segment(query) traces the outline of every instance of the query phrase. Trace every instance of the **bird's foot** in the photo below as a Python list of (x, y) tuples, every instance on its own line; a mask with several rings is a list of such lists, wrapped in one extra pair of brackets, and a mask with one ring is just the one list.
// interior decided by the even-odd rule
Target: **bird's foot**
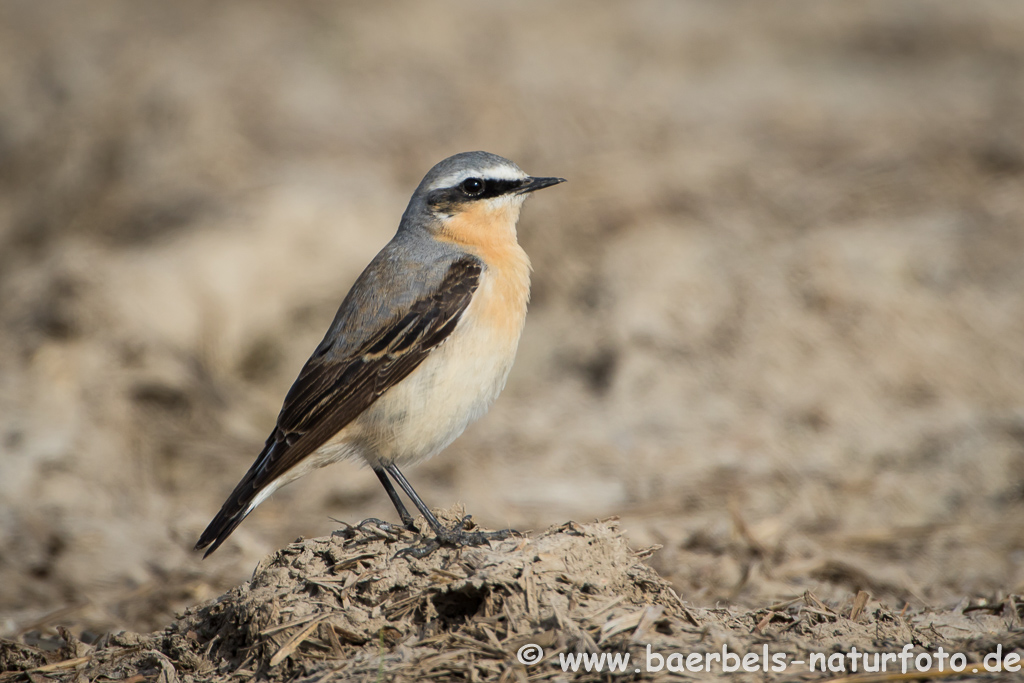
[(355, 528), (368, 534), (386, 541), (396, 541), (408, 531), (403, 527), (373, 517), (362, 520)]
[(517, 533), (515, 530), (509, 529), (488, 532), (480, 531), (472, 531), (471, 515), (466, 515), (459, 523), (450, 528), (442, 526), (435, 530), (437, 536), (432, 539), (425, 539), (421, 544), (404, 549), (398, 552), (395, 557), (410, 557), (421, 559), (428, 556), (443, 545), (459, 547), (475, 547), (485, 545), (492, 541), (504, 540)]
[(469, 531), (473, 528), (472, 515), (466, 515), (458, 524), (451, 528), (441, 528), (437, 534), (438, 540), (443, 543), (460, 547), (472, 547), (484, 545), (493, 540), (498, 541), (506, 539), (516, 532), (510, 529), (487, 532), (481, 531)]

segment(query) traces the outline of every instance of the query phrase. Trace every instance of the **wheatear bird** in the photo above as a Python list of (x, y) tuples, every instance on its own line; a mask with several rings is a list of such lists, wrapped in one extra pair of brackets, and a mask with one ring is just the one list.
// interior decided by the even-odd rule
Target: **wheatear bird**
[(274, 428), (262, 451), (195, 545), (209, 556), (257, 506), (279, 488), (316, 469), (346, 458), (363, 458), (378, 476), (406, 528), (417, 531), (389, 476), (400, 486), (443, 543), (478, 545), (494, 535), (444, 528), (398, 469), (427, 459), (443, 450), (488, 409), (503, 388), (514, 359), (526, 315), (530, 283), (530, 260), (517, 242), (516, 226), (521, 206), (530, 192), (564, 182), (561, 178), (530, 177), (511, 161), (486, 152), (467, 152), (442, 160), (426, 174), (411, 198), (394, 238), (380, 251), (357, 280), (342, 303), (329, 330), (289, 390)]

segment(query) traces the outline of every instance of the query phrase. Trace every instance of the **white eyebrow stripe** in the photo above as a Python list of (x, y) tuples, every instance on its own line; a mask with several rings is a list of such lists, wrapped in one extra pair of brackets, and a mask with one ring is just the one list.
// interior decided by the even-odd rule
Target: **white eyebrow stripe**
[(452, 187), (457, 185), (467, 178), (476, 177), (484, 179), (509, 180), (520, 180), (530, 177), (526, 173), (517, 168), (504, 165), (499, 165), (485, 168), (466, 169), (450, 174), (439, 179), (430, 186), (430, 190)]

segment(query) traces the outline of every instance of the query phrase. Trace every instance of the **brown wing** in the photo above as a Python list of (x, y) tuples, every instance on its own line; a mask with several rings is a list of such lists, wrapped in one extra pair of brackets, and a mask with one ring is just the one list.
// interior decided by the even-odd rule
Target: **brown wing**
[(401, 318), (382, 329), (350, 356), (333, 360), (327, 340), (306, 363), (287, 395), (275, 428), (261, 453), (204, 532), (196, 545), (197, 550), (210, 546), (204, 557), (212, 553), (233, 531), (249, 512), (249, 506), (262, 489), (315, 451), (367, 408), (390, 388), (410, 374), (434, 348), (443, 343), (455, 328), (478, 286), (482, 266), (474, 258), (454, 262), (437, 290), (415, 301)]

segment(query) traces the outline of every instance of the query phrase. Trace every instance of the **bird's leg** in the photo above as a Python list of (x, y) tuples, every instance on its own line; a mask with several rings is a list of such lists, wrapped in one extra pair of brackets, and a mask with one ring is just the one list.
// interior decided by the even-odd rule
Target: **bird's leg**
[(514, 531), (509, 529), (491, 532), (469, 532), (465, 528), (472, 516), (466, 515), (458, 524), (451, 528), (444, 527), (418, 495), (404, 476), (392, 463), (383, 467), (399, 485), (424, 517), (436, 534), (438, 543), (428, 543), (421, 549), (415, 549), (409, 553), (416, 557), (423, 557), (429, 554), (438, 547), (439, 543), (445, 543), (457, 546), (477, 546), (485, 544), (492, 540), (502, 540), (508, 538)]
[(388, 495), (395, 507), (405, 528), (411, 531), (416, 532), (420, 531), (415, 526), (413, 518), (406, 508), (384, 470), (381, 466), (377, 465), (372, 468), (374, 472), (384, 487)]

